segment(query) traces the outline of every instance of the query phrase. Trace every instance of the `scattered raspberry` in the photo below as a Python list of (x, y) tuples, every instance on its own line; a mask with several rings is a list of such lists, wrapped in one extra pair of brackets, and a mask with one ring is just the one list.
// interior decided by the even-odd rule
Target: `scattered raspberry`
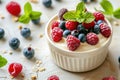
[(89, 33), (88, 33), (86, 37), (87, 39), (87, 43), (91, 45), (96, 45), (98, 43), (99, 39), (97, 35), (95, 33), (91, 32)]
[(9, 66), (8, 70), (11, 76), (15, 77), (19, 75), (19, 74), (22, 70), (22, 65), (19, 63), (11, 63)]
[(85, 28), (88, 29), (93, 28), (95, 24), (95, 22), (93, 21), (90, 23), (82, 23)]
[(15, 16), (18, 16), (19, 15), (21, 11), (21, 7), (20, 6), (17, 2), (13, 1), (12, 1), (8, 3), (6, 7), (7, 11), (11, 14)]
[(78, 48), (80, 44), (80, 40), (77, 38), (71, 35), (67, 36), (67, 46), (69, 49), (69, 50), (73, 51), (77, 49)]
[(94, 12), (93, 15), (95, 16), (95, 20), (98, 21), (99, 20), (103, 20), (104, 22), (104, 15), (100, 12)]
[(68, 30), (73, 30), (77, 28), (78, 24), (78, 22), (72, 21), (67, 21), (65, 25)]
[(58, 27), (55, 27), (52, 31), (52, 37), (53, 41), (58, 42), (62, 39), (63, 31), (63, 30)]
[(54, 27), (58, 27), (59, 26), (59, 22), (58, 21), (54, 21), (54, 23), (53, 21), (51, 26), (52, 30)]
[(58, 76), (54, 75), (53, 75), (47, 78), (49, 79), (46, 80), (60, 80)]
[(110, 77), (106, 77), (101, 80), (116, 80), (115, 77), (111, 76)]
[(111, 34), (111, 30), (109, 26), (107, 24), (103, 23), (101, 23), (100, 26), (100, 31), (103, 36), (108, 38)]

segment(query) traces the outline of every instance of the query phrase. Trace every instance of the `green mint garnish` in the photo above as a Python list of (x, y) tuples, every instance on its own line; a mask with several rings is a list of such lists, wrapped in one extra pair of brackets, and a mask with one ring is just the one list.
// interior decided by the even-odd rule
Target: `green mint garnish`
[(82, 2), (78, 3), (78, 4), (75, 11), (70, 11), (66, 12), (63, 16), (65, 20), (78, 21), (76, 22), (83, 23), (81, 22), (89, 23), (93, 21), (94, 21), (95, 18), (92, 13), (88, 12), (85, 11), (86, 8), (84, 2)]
[(7, 60), (3, 57), (0, 55), (0, 68), (6, 65), (7, 64)]
[(113, 13), (113, 16), (116, 18), (120, 19), (120, 8), (116, 9)]
[(41, 12), (36, 11), (32, 11), (32, 7), (30, 3), (28, 1), (24, 6), (24, 13), (21, 17), (20, 15), (19, 22), (26, 24), (27, 24), (31, 21), (29, 20), (34, 20), (39, 19), (42, 14)]

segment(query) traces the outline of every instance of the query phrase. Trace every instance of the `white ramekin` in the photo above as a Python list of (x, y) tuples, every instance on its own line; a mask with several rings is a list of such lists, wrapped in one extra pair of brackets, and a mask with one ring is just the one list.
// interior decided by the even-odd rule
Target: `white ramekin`
[[(104, 44), (104, 45), (99, 48), (93, 50), (81, 52), (77, 52), (65, 50), (61, 49), (53, 43), (53, 42), (50, 38), (48, 31), (50, 28), (51, 21), (52, 21), (56, 18), (58, 17), (56, 16), (54, 16), (54, 17), (50, 19), (50, 20), (46, 26), (45, 33), (48, 43), (52, 56), (54, 62), (60, 67), (66, 70), (73, 72), (82, 72), (89, 71), (98, 67), (104, 62), (107, 56), (108, 50), (108, 46), (110, 45), (112, 37), (112, 33), (111, 35)], [(109, 22), (107, 21), (109, 20), (106, 20), (111, 29), (112, 32), (112, 28)]]

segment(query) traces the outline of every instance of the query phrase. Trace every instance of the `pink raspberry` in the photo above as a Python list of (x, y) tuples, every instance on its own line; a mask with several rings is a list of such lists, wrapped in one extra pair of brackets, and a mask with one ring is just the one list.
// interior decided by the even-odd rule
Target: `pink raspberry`
[(77, 28), (78, 24), (78, 22), (72, 21), (67, 21), (65, 25), (67, 29), (72, 31), (73, 30)]
[(95, 22), (93, 21), (90, 23), (82, 23), (83, 26), (87, 29), (93, 28), (95, 24)]
[(111, 35), (111, 31), (110, 27), (106, 24), (105, 23), (101, 23), (100, 26), (100, 31), (103, 36), (107, 38)]
[(76, 50), (79, 46), (80, 44), (80, 40), (77, 38), (71, 35), (70, 35), (66, 37), (68, 38), (67, 39), (66, 42), (67, 40), (67, 45), (68, 49), (72, 51)]
[(104, 20), (104, 15), (100, 12), (94, 12), (93, 14), (95, 18), (96, 21), (101, 20), (105, 21)]
[(62, 39), (63, 34), (63, 30), (58, 27), (54, 27), (56, 28), (53, 28), (52, 33), (52, 37), (53, 41), (58, 42)]
[(46, 80), (60, 80), (58, 76), (54, 75), (53, 75), (47, 78), (49, 79)]
[(116, 80), (115, 77), (111, 76), (110, 77), (106, 77), (101, 80)]
[(58, 27), (59, 26), (59, 22), (58, 21), (54, 21), (54, 23), (53, 21), (51, 26), (52, 30), (54, 27)]
[(99, 39), (97, 35), (95, 33), (91, 32), (86, 35), (87, 43), (91, 45), (96, 45), (98, 43)]

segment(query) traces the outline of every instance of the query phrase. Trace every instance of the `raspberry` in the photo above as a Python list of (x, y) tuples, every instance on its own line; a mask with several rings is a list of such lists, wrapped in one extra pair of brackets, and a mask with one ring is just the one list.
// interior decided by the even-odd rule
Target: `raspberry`
[(91, 45), (96, 45), (98, 43), (99, 39), (97, 35), (95, 33), (91, 32), (86, 35), (87, 43)]
[(82, 23), (83, 26), (87, 29), (93, 28), (95, 24), (95, 22), (93, 21), (90, 23)]
[(100, 26), (100, 31), (103, 36), (107, 38), (111, 35), (111, 31), (110, 27), (106, 24), (105, 23), (101, 23)]
[(94, 12), (93, 14), (95, 18), (96, 21), (101, 20), (105, 21), (104, 20), (104, 15), (100, 12)]
[(46, 80), (60, 80), (58, 76), (54, 75), (53, 75), (47, 78), (49, 79)]
[(19, 74), (22, 70), (22, 65), (19, 63), (11, 63), (9, 66), (8, 70), (11, 76), (15, 77), (19, 75)]
[(106, 77), (101, 80), (117, 80), (112, 76), (108, 77)]
[(72, 51), (76, 50), (79, 46), (80, 44), (80, 40), (77, 38), (71, 35), (70, 35), (68, 36), (67, 37), (67, 45), (68, 49)]
[(13, 1), (12, 1), (8, 3), (6, 7), (7, 11), (11, 14), (15, 16), (18, 16), (19, 15), (21, 11), (21, 7), (20, 6), (17, 2)]
[(54, 27), (58, 27), (59, 26), (59, 22), (58, 21), (54, 21), (54, 23), (53, 21), (51, 26), (52, 30)]
[(63, 31), (63, 30), (58, 27), (55, 27), (52, 31), (52, 37), (53, 41), (58, 42), (62, 39)]
[(73, 30), (77, 28), (78, 24), (78, 22), (72, 21), (67, 21), (65, 25), (67, 29), (72, 31)]

